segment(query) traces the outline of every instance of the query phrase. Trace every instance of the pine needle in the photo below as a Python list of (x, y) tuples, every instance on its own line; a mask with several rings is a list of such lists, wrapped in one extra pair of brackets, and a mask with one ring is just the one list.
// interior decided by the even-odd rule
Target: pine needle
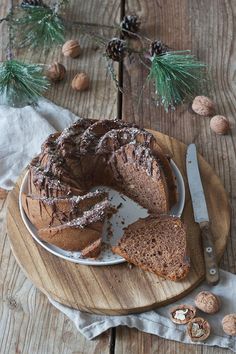
[(116, 88), (122, 93), (123, 93), (123, 91), (119, 84), (119, 79), (118, 81), (117, 75), (115, 71), (114, 65), (113, 61), (109, 59), (106, 55), (104, 55), (107, 61), (107, 68), (111, 78), (112, 79), (114, 83)]
[(192, 98), (201, 91), (203, 84), (206, 79), (204, 79), (205, 64), (202, 63), (196, 60), (196, 58), (187, 51), (178, 51), (174, 52), (168, 52), (162, 55), (155, 55), (152, 59), (152, 64), (148, 78), (154, 80), (158, 103), (164, 106), (164, 107), (167, 112), (169, 108), (173, 109), (177, 105), (181, 103), (186, 99), (190, 99)]
[[(27, 7), (23, 9), (19, 9), (17, 12), (17, 18), (13, 19), (13, 24), (16, 37), (20, 47), (30, 46), (34, 48), (39, 47), (49, 48), (54, 45), (61, 44), (63, 43), (65, 39), (64, 37), (65, 29), (62, 21), (58, 14), (50, 8), (45, 6), (37, 6), (33, 7)], [(19, 40), (17, 37), (19, 34)]]
[(3, 104), (15, 107), (22, 107), (28, 104), (36, 103), (38, 99), (42, 94), (49, 86), (49, 83), (46, 77), (42, 75), (42, 67), (38, 65), (32, 64), (26, 64), (16, 60), (9, 60), (4, 62), (0, 63), (0, 104)]

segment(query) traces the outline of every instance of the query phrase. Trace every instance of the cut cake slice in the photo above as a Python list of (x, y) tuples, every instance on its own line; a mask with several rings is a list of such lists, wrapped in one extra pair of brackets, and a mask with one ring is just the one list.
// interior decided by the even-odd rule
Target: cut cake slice
[(82, 258), (97, 258), (101, 252), (102, 242), (101, 238), (97, 239), (97, 240), (90, 244), (81, 251), (81, 254)]
[(106, 216), (114, 212), (114, 208), (110, 206), (109, 202), (106, 200), (97, 204), (89, 210), (84, 212), (82, 216), (71, 221), (58, 226), (41, 229), (38, 230), (39, 237), (44, 241), (52, 244), (65, 250), (72, 251), (80, 251), (102, 237), (102, 231), (105, 219)]
[(65, 197), (55, 198), (51, 197), (51, 198), (28, 195), (22, 193), (22, 205), (25, 212), (27, 216), (33, 225), (38, 229), (55, 226), (62, 224), (69, 221), (82, 215), (84, 211), (89, 210), (93, 206), (108, 197), (107, 193), (103, 192), (97, 190), (97, 191), (88, 193), (82, 196)]
[(188, 257), (186, 255), (186, 234), (185, 227), (179, 218), (165, 215), (160, 215), (158, 216), (150, 216), (144, 219), (139, 220), (126, 228), (123, 236), (119, 242), (118, 245), (112, 248), (113, 252), (121, 256), (131, 263), (145, 270), (150, 271), (164, 278), (176, 281), (182, 279), (188, 274), (190, 266)]

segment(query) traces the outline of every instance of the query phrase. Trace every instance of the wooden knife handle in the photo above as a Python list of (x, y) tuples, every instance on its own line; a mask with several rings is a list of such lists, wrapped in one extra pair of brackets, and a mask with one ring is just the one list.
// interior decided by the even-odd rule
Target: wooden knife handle
[(213, 241), (213, 236), (211, 231), (210, 224), (209, 222), (202, 222), (201, 224), (200, 222), (200, 227), (204, 252), (205, 265), (206, 273), (206, 278), (207, 282), (211, 285), (216, 285), (219, 281), (219, 270), (216, 259), (215, 249)]

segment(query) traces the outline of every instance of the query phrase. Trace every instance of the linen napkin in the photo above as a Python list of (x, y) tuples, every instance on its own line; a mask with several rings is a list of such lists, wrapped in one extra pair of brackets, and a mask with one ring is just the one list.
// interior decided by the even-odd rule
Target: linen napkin
[[(12, 189), (16, 180), (22, 171), (39, 151), (42, 143), (48, 135), (58, 130), (61, 130), (73, 123), (79, 118), (71, 112), (56, 105), (47, 100), (41, 99), (36, 107), (28, 106), (21, 108), (12, 108), (5, 106), (0, 106), (0, 187), (6, 189)], [(175, 340), (187, 343), (192, 343), (186, 334), (186, 327), (183, 325), (177, 325), (172, 323), (168, 316), (169, 308), (174, 305), (165, 306), (155, 311), (149, 311), (144, 313), (122, 316), (111, 316), (95, 315), (81, 312), (67, 307), (49, 298), (49, 301), (57, 308), (68, 316), (74, 323), (79, 331), (88, 339), (92, 339), (109, 328), (124, 325), (132, 328), (133, 327), (145, 332), (157, 335), (166, 339)], [(212, 346), (214, 345), (230, 349), (236, 352), (236, 338), (228, 336), (223, 332), (221, 325), (221, 321), (224, 315), (231, 313), (236, 313), (236, 303), (235, 299), (236, 287), (236, 275), (221, 270), (221, 282), (215, 287), (210, 289), (208, 285), (204, 283), (192, 292), (192, 293), (176, 303), (194, 304), (193, 300), (196, 294), (202, 290), (211, 290), (221, 298), (222, 304), (220, 312), (214, 315), (208, 315), (199, 313), (199, 315), (207, 319), (212, 327), (212, 334), (204, 344)]]

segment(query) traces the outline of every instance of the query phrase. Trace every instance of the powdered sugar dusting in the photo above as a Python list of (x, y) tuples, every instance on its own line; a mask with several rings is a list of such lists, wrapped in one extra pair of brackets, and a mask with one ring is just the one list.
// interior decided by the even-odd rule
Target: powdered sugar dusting
[(95, 204), (95, 206), (89, 210), (84, 212), (82, 216), (67, 223), (62, 225), (62, 227), (74, 227), (83, 228), (95, 222), (104, 220), (107, 213), (111, 208), (110, 203), (106, 200), (99, 203)]

